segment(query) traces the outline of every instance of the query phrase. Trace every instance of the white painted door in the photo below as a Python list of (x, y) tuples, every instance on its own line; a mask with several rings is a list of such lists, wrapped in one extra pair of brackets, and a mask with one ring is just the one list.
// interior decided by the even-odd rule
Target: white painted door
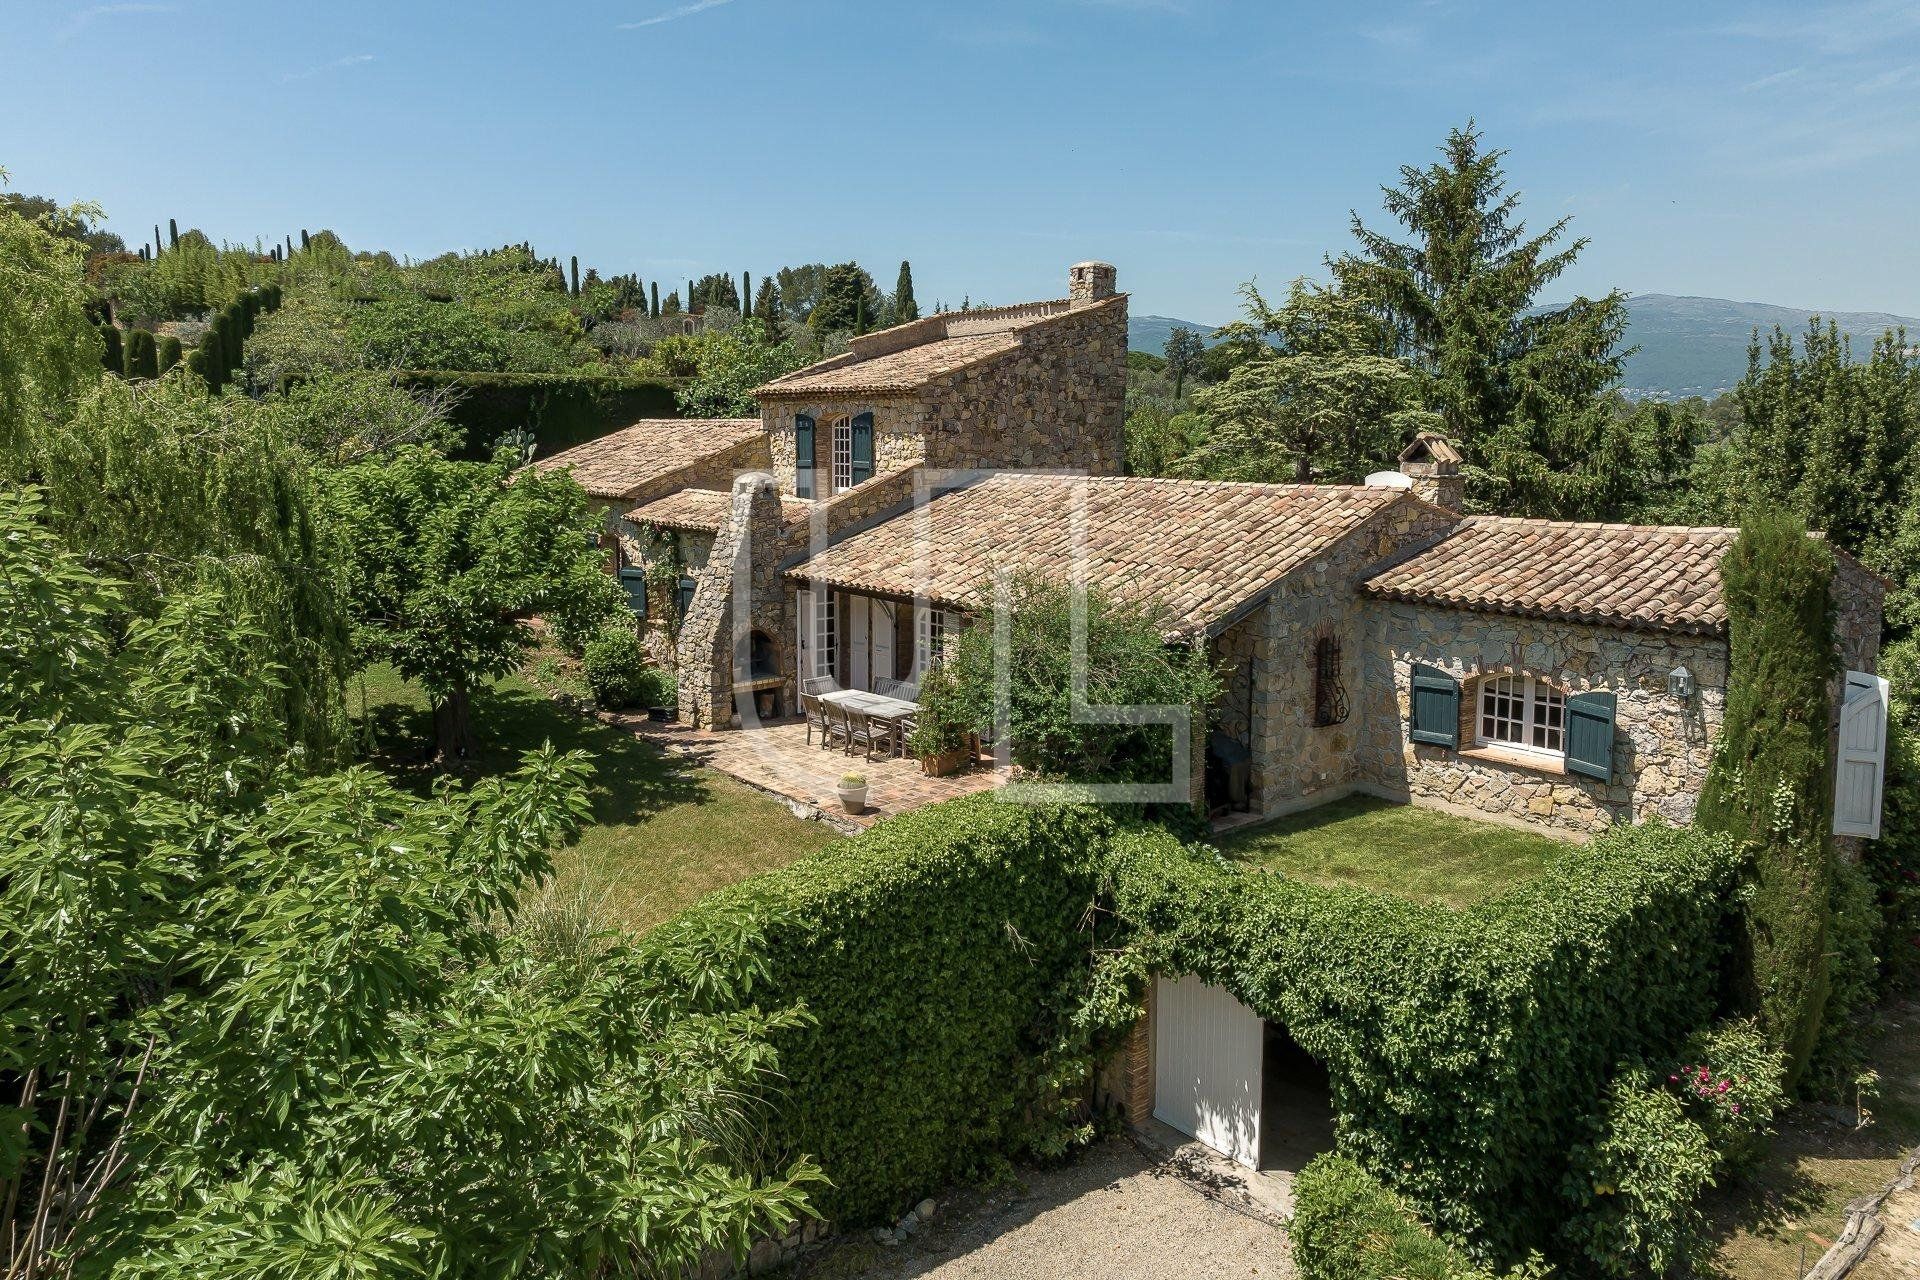
[(1261, 1018), (1223, 989), (1189, 975), (1176, 979), (1157, 979), (1154, 1028), (1155, 1117), (1248, 1168), (1258, 1167), (1264, 1030)]
[(1867, 673), (1848, 670), (1840, 717), (1833, 831), (1837, 834), (1878, 838), (1880, 833), (1890, 688), (1887, 680)]
[(848, 687), (858, 690), (870, 690), (869, 639), (869, 597), (855, 595), (847, 597), (846, 638), (848, 649)]
[[(895, 603), (875, 599), (870, 601), (871, 607), (870, 629), (871, 675), (876, 679), (892, 679), (895, 675), (895, 656), (896, 634)], [(873, 686), (869, 684), (863, 687), (871, 690)]]

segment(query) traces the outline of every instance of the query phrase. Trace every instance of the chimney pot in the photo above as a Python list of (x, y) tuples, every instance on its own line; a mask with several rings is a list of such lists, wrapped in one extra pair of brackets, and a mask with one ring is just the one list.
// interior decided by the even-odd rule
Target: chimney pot
[(1076, 264), (1070, 268), (1070, 301), (1074, 307), (1087, 306), (1115, 296), (1117, 273), (1114, 265), (1103, 262), (1089, 261)]

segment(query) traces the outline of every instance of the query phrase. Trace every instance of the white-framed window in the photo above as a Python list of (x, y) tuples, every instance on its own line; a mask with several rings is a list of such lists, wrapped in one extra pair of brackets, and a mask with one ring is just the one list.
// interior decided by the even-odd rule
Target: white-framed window
[(946, 614), (943, 609), (931, 606), (922, 606), (916, 610), (916, 647), (914, 668), (916, 675), (922, 674), (939, 664), (943, 657), (946, 632)]
[(814, 641), (813, 646), (814, 676), (834, 677), (837, 666), (837, 646), (838, 638), (835, 594), (830, 589), (813, 594)]
[(1565, 695), (1560, 689), (1529, 674), (1488, 675), (1480, 682), (1477, 715), (1476, 744), (1513, 747), (1542, 753), (1565, 754)]
[(841, 416), (833, 420), (831, 427), (831, 481), (833, 493), (837, 494), (853, 487), (853, 462), (852, 421), (850, 416)]

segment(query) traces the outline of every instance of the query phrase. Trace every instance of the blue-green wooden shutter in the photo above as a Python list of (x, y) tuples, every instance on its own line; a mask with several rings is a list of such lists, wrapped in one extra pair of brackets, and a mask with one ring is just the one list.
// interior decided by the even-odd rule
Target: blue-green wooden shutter
[(696, 580), (690, 576), (683, 576), (678, 582), (678, 606), (679, 614), (683, 619), (690, 608), (696, 589)]
[(851, 483), (857, 485), (871, 478), (874, 472), (874, 421), (872, 413), (862, 413), (852, 418), (851, 431)]
[(642, 568), (623, 568), (618, 571), (618, 579), (627, 594), (630, 610), (643, 619), (647, 613), (647, 590), (646, 571)]
[(1611, 783), (1613, 777), (1612, 761), (1615, 732), (1616, 696), (1609, 692), (1593, 692), (1569, 696), (1566, 701), (1566, 767), (1570, 771)]
[(796, 496), (804, 498), (814, 497), (815, 435), (815, 422), (812, 416), (803, 413), (795, 415), (796, 464)]
[(1410, 741), (1458, 748), (1460, 685), (1451, 675), (1437, 668), (1417, 663), (1412, 665), (1409, 733)]

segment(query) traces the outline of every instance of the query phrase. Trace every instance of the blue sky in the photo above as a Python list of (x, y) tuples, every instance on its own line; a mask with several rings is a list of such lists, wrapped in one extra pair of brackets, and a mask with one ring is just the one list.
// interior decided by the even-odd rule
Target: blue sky
[(1137, 310), (1217, 323), (1234, 313), (1236, 284), (1252, 275), (1276, 289), (1346, 243), (1350, 208), (1379, 220), (1377, 188), (1405, 162), (1426, 162), (1449, 126), (1475, 116), (1508, 161), (1532, 224), (1567, 215), (1593, 243), (1563, 290), (1693, 293), (1825, 308), (1920, 311), (1920, 2), (1545, 5), (1392, 0), (1361, 6), (1237, 0), (625, 0), (522, 3), (0, 0), (0, 59), (8, 84), (0, 157), (18, 190), (98, 201), (130, 241), (170, 216), (230, 240), (331, 227), (353, 245), (416, 255), (530, 239), (540, 251), (654, 279), (857, 257), (889, 285), (899, 259), (913, 260), (920, 299), (1009, 301), (1062, 294), (1067, 264), (1091, 256), (1115, 262)]

